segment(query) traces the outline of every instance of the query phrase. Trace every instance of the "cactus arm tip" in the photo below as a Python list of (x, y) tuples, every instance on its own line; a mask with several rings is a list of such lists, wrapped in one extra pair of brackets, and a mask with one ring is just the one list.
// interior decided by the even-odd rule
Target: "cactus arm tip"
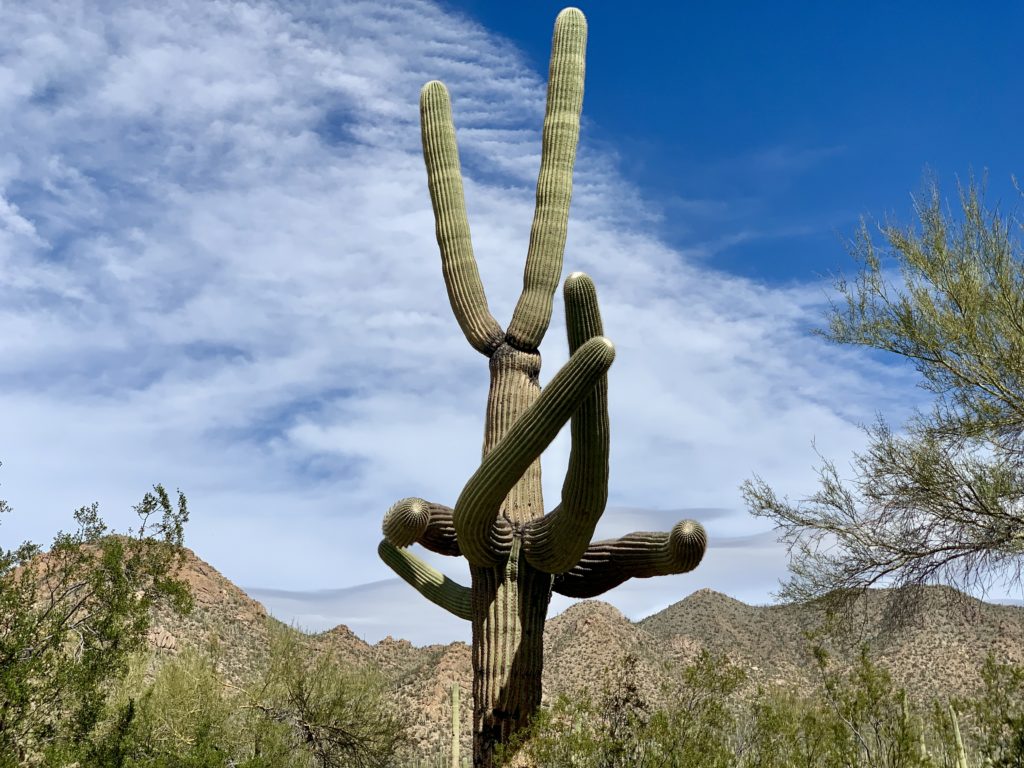
[(434, 552), (450, 556), (457, 556), (461, 554), (456, 535), (453, 520), (453, 511), (450, 507), (426, 501), (417, 497), (409, 497), (396, 502), (385, 515), (382, 525), (383, 536), (393, 545), (400, 548), (417, 543)]
[(385, 515), (382, 524), (382, 531), (385, 538), (393, 545), (400, 548), (407, 547), (416, 542), (426, 530), (429, 524), (429, 515), (424, 500), (412, 497), (401, 500), (392, 506)]
[(563, 296), (565, 304), (567, 338), (570, 355), (589, 339), (605, 335), (594, 281), (584, 272), (577, 271), (572, 273), (566, 278), (563, 288)]
[(424, 84), (421, 89), (421, 100), (432, 97), (447, 97), (448, 94), (447, 89), (443, 82), (439, 80), (431, 80)]

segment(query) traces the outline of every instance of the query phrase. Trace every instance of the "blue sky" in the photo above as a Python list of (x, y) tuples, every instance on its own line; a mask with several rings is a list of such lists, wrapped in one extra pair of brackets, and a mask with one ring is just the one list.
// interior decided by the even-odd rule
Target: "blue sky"
[[(344, 623), (371, 642), (390, 634), (420, 643), (469, 639), (469, 629), (396, 580), (375, 555), (383, 513), (395, 500), (413, 494), (451, 505), (480, 459), (487, 367), (460, 335), (444, 293), (419, 145), (417, 93), (426, 80), (442, 79), (452, 94), (475, 247), (493, 313), (506, 323), (518, 294), (532, 210), (551, 26), (560, 5), (432, 2), (229, 3), (176, 0), (159, 3), (6, 6), (0, 24), (0, 348), (1, 492), (16, 511), (1, 522), (4, 541), (49, 541), (77, 507), (97, 500), (106, 519), (120, 530), (134, 522), (129, 509), (154, 482), (183, 489), (190, 499), (189, 547), (283, 618), (314, 630)], [(858, 4), (855, 14), (821, 4), (747, 4), (718, 9), (662, 9), (643, 18), (616, 2), (582, 5), (590, 24), (584, 119), (564, 269), (593, 275), (618, 357), (609, 375), (612, 440), (610, 502), (598, 535), (667, 528), (682, 516), (704, 521), (712, 541), (705, 562), (692, 574), (626, 583), (605, 598), (638, 619), (705, 587), (764, 604), (785, 572), (785, 554), (764, 521), (748, 517), (737, 486), (755, 473), (795, 500), (817, 490), (812, 441), (843, 472), (878, 409), (895, 425), (930, 402), (911, 367), (885, 356), (829, 345), (807, 332), (823, 323), (832, 272), (853, 267), (842, 246), (862, 215), (911, 221), (911, 197), (929, 166), (952, 195), (956, 176), (989, 169), (989, 202), (1011, 209), (1022, 103), (1012, 85), (1023, 13), (1015, 3), (987, 3), (985, 16), (941, 4)], [(570, 447), (562, 434), (544, 455), (544, 498), (556, 500)], [(560, 295), (543, 349), (545, 383), (566, 358)], [(463, 562), (430, 556), (450, 576), (467, 581)]]
[[(1020, 68), (1024, 5), (998, 1), (976, 8), (954, 2), (855, 3), (652, 3), (641, 12), (611, 1), (582, 5), (590, 24), (586, 115), (592, 123), (591, 138), (619, 155), (622, 176), (641, 187), (666, 216), (659, 234), (684, 249), (696, 238), (719, 244), (722, 230), (747, 239), (715, 249), (714, 267), (766, 281), (809, 280), (847, 263), (836, 235), (848, 235), (860, 215), (911, 217), (909, 193), (918, 190), (927, 165), (952, 192), (956, 177), (990, 168), (991, 200), (1016, 201), (1009, 174), (1019, 172), (1019, 151), (1011, 138), (1024, 119), (1024, 108), (1012, 79)], [(549, 40), (535, 31), (562, 6), (557, 2), (496, 3), (472, 0), (443, 4), (514, 40), (539, 72), (546, 65)], [(692, 206), (697, 199), (710, 203), (704, 210)]]

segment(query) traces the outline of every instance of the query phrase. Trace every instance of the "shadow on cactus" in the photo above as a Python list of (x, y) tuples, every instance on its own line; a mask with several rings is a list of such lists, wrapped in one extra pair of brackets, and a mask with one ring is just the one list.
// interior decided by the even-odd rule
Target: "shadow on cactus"
[[(453, 312), (470, 345), (489, 359), (490, 381), (482, 461), (452, 508), (415, 497), (398, 501), (385, 515), (379, 555), (394, 571), (428, 599), (472, 624), (474, 766), (492, 766), (495, 746), (526, 725), (541, 703), (544, 624), (552, 591), (575, 598), (595, 597), (628, 580), (690, 571), (699, 564), (707, 544), (701, 524), (683, 520), (669, 532), (635, 532), (616, 540), (590, 542), (607, 502), (609, 434), (606, 374), (614, 358), (614, 345), (604, 336), (595, 287), (589, 276), (577, 271), (565, 279), (564, 294), (570, 359), (541, 391), (539, 346), (550, 323), (554, 293), (560, 280), (582, 103), (587, 25), (579, 9), (567, 8), (558, 15), (554, 29), (536, 206), (527, 253), (522, 293), (505, 331), (490, 313), (473, 252), (448, 91), (436, 80), (423, 87), (420, 104), (423, 149), (445, 284)], [(544, 515), (539, 456), (571, 419), (571, 454), (559, 504)], [(467, 588), (441, 574), (406, 549), (414, 542), (443, 555), (466, 557), (473, 583)]]

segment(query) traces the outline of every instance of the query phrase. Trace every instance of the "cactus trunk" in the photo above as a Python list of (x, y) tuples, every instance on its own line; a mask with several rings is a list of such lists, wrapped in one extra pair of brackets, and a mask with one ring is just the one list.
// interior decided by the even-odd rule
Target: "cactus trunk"
[(473, 721), (474, 766), (491, 766), (496, 745), (505, 743), (511, 735), (527, 724), (540, 705), (542, 691), (543, 631), (550, 591), (551, 577), (532, 568), (519, 555), (517, 567), (510, 562), (505, 568), (473, 568), (474, 603), (479, 599), (480, 610), (473, 618), (473, 644), (474, 698)]
[[(540, 705), (543, 656), (543, 632), (553, 577), (536, 570), (525, 559), (519, 536), (514, 535), (507, 560), (497, 567), (472, 567), (472, 620), (474, 688), (473, 732), (475, 766), (491, 766), (496, 745), (506, 742), (510, 735), (525, 725)], [(521, 352), (506, 344), (501, 346), (490, 359), (491, 382), (488, 400), (483, 455), (488, 455), (539, 396), (540, 355)], [(508, 521), (513, 529), (541, 515), (543, 508), (540, 461), (536, 459), (513, 487), (499, 510), (499, 517)]]

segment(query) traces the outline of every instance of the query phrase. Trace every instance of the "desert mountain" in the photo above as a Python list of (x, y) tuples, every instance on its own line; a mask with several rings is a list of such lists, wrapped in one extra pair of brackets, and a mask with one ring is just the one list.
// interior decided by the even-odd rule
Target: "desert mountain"
[[(725, 654), (746, 672), (751, 691), (759, 684), (779, 684), (805, 691), (814, 685), (816, 673), (806, 633), (820, 630), (826, 614), (814, 604), (753, 607), (706, 588), (639, 622), (631, 622), (614, 607), (596, 600), (579, 602), (547, 622), (545, 636), (544, 699), (588, 689), (598, 694), (604, 684), (611, 682), (627, 653), (635, 659), (635, 679), (643, 693), (655, 701), (674, 670), (693, 660), (702, 649)], [(850, 665), (863, 641), (876, 659), (914, 699), (970, 694), (980, 680), (979, 672), (987, 652), (1000, 660), (1024, 665), (1024, 607), (988, 604), (942, 587), (929, 587), (920, 592), (921, 608), (914, 620), (893, 631), (887, 621), (893, 595), (885, 590), (870, 591), (853, 605), (859, 631), (840, 640), (822, 639), (840, 668)], [(312, 651), (331, 651), (341, 663), (356, 665), (376, 664), (386, 673), (409, 718), (416, 739), (428, 750), (441, 743), (449, 730), (448, 690), (457, 681), (467, 700), (472, 687), (470, 647), (464, 643), (420, 647), (390, 637), (374, 645), (367, 644), (343, 625), (322, 633), (300, 636)], [(157, 612), (149, 641), (157, 655), (173, 654), (185, 646), (216, 646), (222, 650), (222, 672), (239, 683), (266, 660), (269, 627), (275, 622), (261, 605), (190, 551), (180, 574), (192, 585), (196, 609), (187, 617)], [(467, 750), (471, 706), (464, 705), (463, 734)]]

